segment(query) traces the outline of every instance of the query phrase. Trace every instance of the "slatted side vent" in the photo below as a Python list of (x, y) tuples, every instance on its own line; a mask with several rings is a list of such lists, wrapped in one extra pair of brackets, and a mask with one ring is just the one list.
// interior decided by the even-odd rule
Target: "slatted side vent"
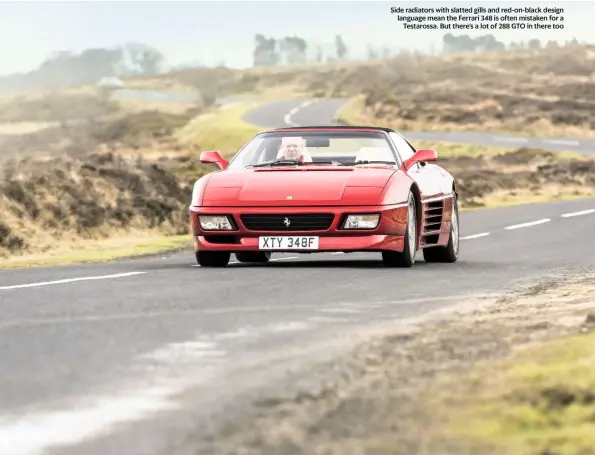
[(423, 227), (423, 231), (424, 242), (427, 244), (436, 244), (438, 241), (443, 217), (444, 201), (435, 201), (427, 204), (424, 210)]

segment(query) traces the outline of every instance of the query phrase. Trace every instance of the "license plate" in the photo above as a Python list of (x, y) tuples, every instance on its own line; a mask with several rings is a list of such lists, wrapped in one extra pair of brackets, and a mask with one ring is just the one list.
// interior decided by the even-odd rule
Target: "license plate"
[(264, 250), (306, 250), (319, 249), (319, 237), (315, 236), (264, 236), (259, 238), (259, 249)]

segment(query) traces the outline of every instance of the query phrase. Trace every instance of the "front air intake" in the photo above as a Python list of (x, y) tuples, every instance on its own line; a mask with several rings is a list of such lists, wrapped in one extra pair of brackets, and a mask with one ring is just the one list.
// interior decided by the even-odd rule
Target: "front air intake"
[(289, 215), (267, 214), (242, 214), (240, 218), (246, 229), (253, 231), (323, 231), (329, 229), (334, 219), (334, 214), (295, 214)]

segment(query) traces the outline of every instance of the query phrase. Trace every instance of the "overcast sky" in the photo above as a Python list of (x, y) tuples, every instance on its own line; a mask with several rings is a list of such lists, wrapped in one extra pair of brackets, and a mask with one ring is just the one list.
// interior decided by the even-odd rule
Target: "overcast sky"
[[(92, 47), (110, 47), (133, 41), (150, 44), (162, 51), (172, 66), (192, 61), (210, 65), (222, 62), (231, 67), (251, 66), (254, 33), (261, 33), (267, 36), (280, 37), (296, 34), (311, 42), (331, 44), (336, 34), (342, 34), (353, 55), (363, 55), (368, 44), (389, 45), (393, 48), (429, 50), (433, 43), (438, 50), (444, 30), (434, 32), (406, 30), (389, 11), (391, 6), (413, 7), (462, 6), (536, 6), (563, 7), (565, 11), (565, 29), (534, 33), (527, 31), (494, 31), (494, 35), (505, 42), (532, 38), (566, 40), (576, 37), (580, 41), (595, 42), (595, 2), (548, 1), (524, 2), (460, 2), (449, 0), (445, 2), (349, 1), (304, 1), (298, 2), (276, 1), (210, 1), (178, 2), (174, 1), (152, 2), (145, 1), (65, 2), (30, 2), (24, 1), (0, 3), (0, 74), (34, 69), (52, 52), (60, 50), (80, 51)], [(484, 34), (483, 30), (470, 35)]]

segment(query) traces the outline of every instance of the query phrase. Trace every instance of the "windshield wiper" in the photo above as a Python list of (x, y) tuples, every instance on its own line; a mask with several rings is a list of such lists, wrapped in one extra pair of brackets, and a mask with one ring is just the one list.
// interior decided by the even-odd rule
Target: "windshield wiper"
[(334, 162), (330, 161), (305, 162), (303, 162), (296, 160), (278, 160), (267, 163), (263, 163), (249, 166), (252, 167), (263, 167), (277, 165), (307, 165), (328, 164), (334, 164)]
[(251, 167), (263, 167), (277, 165), (298, 165), (303, 164), (297, 160), (288, 160), (282, 159), (284, 160), (276, 160), (271, 162), (252, 165)]

